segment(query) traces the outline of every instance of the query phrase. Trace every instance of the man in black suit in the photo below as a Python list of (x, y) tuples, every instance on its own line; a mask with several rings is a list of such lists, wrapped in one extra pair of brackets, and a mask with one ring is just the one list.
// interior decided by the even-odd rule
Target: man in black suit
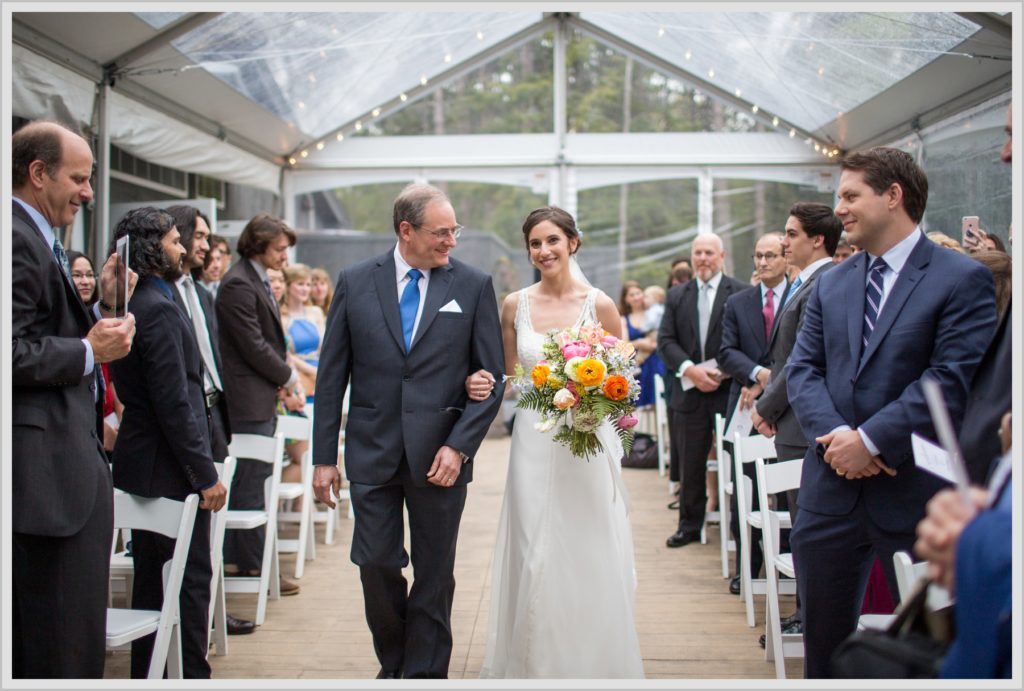
[[(351, 558), (360, 568), (366, 615), (381, 666), (379, 678), (446, 678), (453, 645), (450, 620), (455, 583), (453, 574), (458, 530), (477, 451), (502, 401), (497, 395), (480, 402), (469, 401), (463, 384), (470, 373), (486, 369), (496, 381), (504, 370), (503, 347), (496, 300), (490, 276), (449, 257), (461, 229), (446, 195), (430, 185), (410, 185), (396, 199), (392, 216), (398, 243), (393, 251), (340, 272), (330, 311), (317, 379), (314, 439), (314, 490), (318, 499), (334, 507), (329, 493), (339, 491), (338, 446), (342, 404), (347, 386), (351, 385), (344, 461), (356, 518)], [(401, 571), (410, 561), (403, 547), (403, 504), (408, 510), (415, 580), (410, 590)]]
[[(95, 367), (128, 354), (135, 332), (135, 317), (117, 318), (104, 300), (92, 313), (83, 305), (71, 280), (67, 257), (57, 231), (72, 222), (80, 206), (93, 198), (90, 183), (93, 159), (89, 145), (80, 135), (54, 122), (33, 122), (23, 127), (12, 138), (11, 296), (13, 353), (11, 362), (12, 424), (12, 677), (17, 678), (99, 678), (103, 675), (110, 546), (113, 529), (112, 479), (102, 445), (102, 394)], [(111, 303), (120, 272), (115, 255), (105, 263), (101, 275), (102, 296)]]
[[(287, 260), (288, 247), (295, 245), (296, 234), (283, 221), (265, 213), (259, 213), (249, 221), (238, 240), (240, 259), (221, 280), (216, 299), (216, 310), (223, 367), (222, 375), (232, 433), (272, 436), (276, 429), (278, 398), (291, 410), (301, 410), (305, 402), (296, 371), (287, 364), (285, 336), (277, 304), (272, 295), (267, 269), (280, 269)], [(264, 484), (271, 471), (271, 465), (252, 459), (238, 459), (230, 499), (230, 509), (264, 509)], [(225, 564), (236, 566), (242, 575), (256, 576), (261, 569), (265, 531), (261, 527), (249, 530), (229, 530), (225, 538)], [(293, 595), (299, 592), (299, 585), (281, 577), (281, 595)]]
[[(218, 338), (218, 330), (213, 295), (193, 277), (202, 268), (209, 249), (210, 228), (207, 218), (196, 207), (177, 205), (165, 209), (172, 217), (180, 235), (182, 245), (186, 250), (182, 274), (174, 283), (173, 299), (190, 320), (204, 367), (204, 392), (210, 416), (211, 449), (213, 461), (222, 463), (227, 455), (231, 436), (226, 399), (220, 374), (222, 370)], [(256, 623), (226, 615), (226, 626), (229, 636), (253, 633)]]
[[(789, 266), (800, 271), (794, 280), (785, 306), (776, 317), (769, 344), (771, 368), (770, 379), (761, 396), (756, 400), (752, 415), (755, 429), (764, 436), (774, 438), (776, 451), (780, 460), (803, 458), (807, 449), (807, 443), (799, 421), (789, 403), (786, 381), (785, 366), (796, 340), (803, 318), (804, 311), (810, 291), (818, 277), (834, 266), (833, 258), (842, 230), (842, 224), (828, 205), (809, 202), (798, 202), (791, 207), (782, 242), (782, 248)], [(798, 593), (797, 612), (782, 623), (784, 633), (802, 633), (802, 620)], [(792, 522), (796, 520), (798, 489), (786, 493)]]
[[(741, 291), (728, 298), (724, 315), (721, 345), (718, 358), (720, 368), (732, 377), (727, 412), (727, 429), (738, 402), (745, 409), (750, 407), (768, 381), (770, 375), (768, 351), (768, 339), (777, 314), (783, 307), (787, 299), (789, 289), (780, 237), (776, 232), (761, 236), (756, 243), (753, 258), (758, 285)], [(730, 593), (739, 594), (742, 547), (738, 539), (740, 528), (737, 495), (733, 492), (730, 528), (737, 545), (736, 555), (737, 573), (730, 583)], [(752, 531), (749, 564), (752, 578), (758, 578), (763, 563), (763, 555), (760, 543), (760, 529)], [(743, 473), (752, 479), (752, 509), (759, 510), (757, 484), (753, 464), (744, 464)], [(729, 438), (722, 442), (731, 453), (732, 444)]]
[[(209, 415), (203, 390), (204, 368), (190, 322), (174, 303), (172, 283), (180, 277), (185, 251), (171, 215), (149, 206), (129, 211), (117, 224), (112, 242), (128, 235), (130, 263), (141, 279), (129, 306), (139, 328), (136, 346), (128, 356), (111, 366), (124, 411), (112, 461), (114, 486), (133, 495), (183, 500), (194, 492), (202, 495), (193, 530), (180, 593), (180, 609), (183, 673), (185, 678), (210, 678), (210, 667), (207, 661), (211, 572), (210, 547), (210, 512), (223, 508), (227, 490), (219, 480), (210, 451)], [(150, 531), (133, 530), (131, 550), (134, 564), (133, 607), (158, 611), (163, 605), (163, 566), (173, 555), (176, 540)], [(131, 678), (146, 678), (155, 638), (154, 634), (132, 642)]]
[(670, 405), (682, 415), (673, 416), (671, 422), (679, 426), (673, 437), (683, 441), (681, 477), (682, 485), (678, 529), (665, 543), (670, 547), (679, 547), (698, 540), (706, 509), (706, 460), (711, 447), (715, 413), (725, 414), (729, 389), (721, 387), (722, 370), (703, 367), (701, 363), (717, 357), (722, 337), (722, 320), (726, 301), (733, 294), (750, 286), (722, 274), (725, 252), (720, 238), (712, 234), (701, 234), (693, 241), (692, 259), (696, 278), (688, 283), (671, 289), (666, 300), (666, 307), (658, 335), (658, 351), (668, 371), (676, 374)]

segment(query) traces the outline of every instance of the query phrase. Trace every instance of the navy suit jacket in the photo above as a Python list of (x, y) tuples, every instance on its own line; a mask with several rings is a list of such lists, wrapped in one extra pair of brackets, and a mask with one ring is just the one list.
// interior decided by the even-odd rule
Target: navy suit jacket
[[(755, 286), (730, 296), (726, 304), (722, 328), (722, 338), (717, 360), (720, 368), (732, 377), (726, 416), (727, 420), (731, 417), (743, 387), (750, 386), (755, 383), (748, 378), (755, 365), (767, 367), (770, 363), (770, 353), (765, 333), (761, 287)], [(783, 285), (782, 296), (774, 306), (776, 317), (780, 314), (788, 298), (789, 286), (788, 282)]]
[(192, 493), (212, 485), (219, 479), (211, 456), (209, 418), (205, 404), (202, 360), (190, 321), (169, 295), (164, 293), (153, 279), (146, 278), (139, 281), (128, 307), (136, 319), (136, 337), (130, 354), (112, 365), (112, 374), (125, 410), (113, 453), (112, 465), (114, 486), (139, 496), (183, 499)]
[[(393, 250), (340, 272), (328, 317), (316, 381), (314, 428), (314, 465), (336, 465), (343, 400), (350, 385), (344, 459), (347, 479), (359, 484), (382, 485), (394, 476), (404, 455), (416, 485), (427, 486), (426, 475), (440, 447), (449, 446), (473, 458), (501, 404), (500, 394), (479, 402), (468, 400), (464, 384), (467, 375), (483, 368), (500, 380), (505, 365), (497, 303), (490, 276), (458, 260), (432, 270), (419, 323), (408, 353), (404, 346)], [(472, 464), (465, 464), (454, 486), (462, 486), (472, 480)], [(455, 302), (459, 310), (440, 308)]]
[[(969, 383), (993, 333), (996, 319), (992, 273), (975, 260), (932, 243), (922, 234), (888, 295), (862, 357), (861, 353), (868, 254), (860, 252), (817, 279), (805, 310), (804, 321), (786, 369), (789, 398), (810, 445), (803, 466), (799, 506), (820, 514), (839, 516), (851, 512), (862, 493), (871, 519), (887, 531), (912, 532), (924, 513), (925, 502), (946, 483), (913, 465), (910, 433), (936, 438), (920, 382), (926, 375), (939, 381), (954, 423), (962, 420)], [(898, 472), (895, 478), (882, 474), (867, 479), (845, 480), (815, 456), (815, 439), (843, 425), (863, 430), (879, 450), (883, 461)]]

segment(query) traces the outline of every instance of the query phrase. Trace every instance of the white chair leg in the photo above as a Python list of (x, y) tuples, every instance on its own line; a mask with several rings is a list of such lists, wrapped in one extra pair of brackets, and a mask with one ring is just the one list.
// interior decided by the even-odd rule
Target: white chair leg
[(276, 538), (276, 526), (269, 524), (266, 527), (266, 536), (259, 585), (259, 592), (257, 602), (256, 625), (262, 625), (265, 619), (267, 598), (269, 593), (277, 600), (279, 596), (279, 577)]
[(724, 492), (725, 491), (719, 490), (720, 504), (719, 509), (720, 523), (719, 527), (720, 539), (720, 551), (723, 579), (729, 579), (730, 575), (729, 556), (730, 527), (731, 515), (731, 508)]
[(755, 623), (753, 601), (753, 590), (752, 577), (750, 573), (750, 559), (751, 529), (750, 524), (745, 522), (740, 535), (746, 539), (741, 542), (741, 592), (745, 602), (748, 627), (754, 627)]
[(308, 495), (305, 504), (306, 522), (307, 520), (306, 541), (307, 559), (312, 561), (316, 559), (316, 548), (315, 533), (314, 510), (315, 512), (314, 500), (311, 487), (308, 487)]
[(307, 558), (309, 521), (309, 514), (305, 507), (309, 501), (304, 492), (303, 499), (303, 509), (300, 511), (299, 528), (296, 551), (295, 574), (295, 579), (301, 579), (303, 575), (305, 562)]
[[(183, 665), (181, 645), (181, 637), (180, 624), (175, 624), (173, 627), (166, 660), (167, 672), (168, 679), (183, 679)], [(158, 678), (163, 675), (159, 675)]]
[(223, 568), (223, 564), (221, 564), (216, 580), (216, 586), (212, 594), (214, 602), (212, 621), (213, 627), (213, 641), (215, 645), (215, 655), (222, 656), (228, 654), (228, 645), (226, 617), (226, 599)]

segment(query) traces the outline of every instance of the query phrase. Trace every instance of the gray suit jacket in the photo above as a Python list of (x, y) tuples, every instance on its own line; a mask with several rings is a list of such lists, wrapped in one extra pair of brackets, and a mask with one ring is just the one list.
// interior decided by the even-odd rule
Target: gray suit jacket
[[(337, 281), (318, 366), (314, 423), (314, 465), (336, 465), (342, 406), (347, 386), (351, 387), (346, 435), (345, 470), (350, 482), (383, 485), (395, 474), (404, 455), (416, 484), (427, 485), (426, 475), (439, 448), (447, 445), (473, 458), (501, 404), (500, 394), (481, 402), (468, 401), (464, 378), (481, 368), (490, 371), (500, 383), (505, 366), (496, 298), (489, 275), (452, 258), (448, 266), (432, 270), (419, 325), (407, 354), (404, 347), (393, 251), (341, 271)], [(465, 465), (455, 485), (463, 485), (472, 479), (472, 464)], [(439, 310), (454, 301), (461, 311)]]
[(769, 347), (771, 367), (771, 378), (765, 390), (756, 402), (756, 410), (768, 423), (776, 426), (775, 443), (784, 445), (805, 447), (807, 443), (799, 422), (789, 403), (784, 367), (794, 346), (803, 319), (804, 309), (814, 283), (820, 275), (832, 268), (835, 264), (825, 264), (812, 274), (806, 283), (801, 286), (795, 294), (789, 294), (788, 300), (774, 322)]

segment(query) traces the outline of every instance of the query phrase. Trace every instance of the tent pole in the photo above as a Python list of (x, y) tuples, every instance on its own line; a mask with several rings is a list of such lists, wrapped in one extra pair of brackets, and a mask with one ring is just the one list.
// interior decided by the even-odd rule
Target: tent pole
[(96, 186), (94, 201), (95, 214), (94, 212), (93, 253), (99, 267), (105, 262), (111, 234), (110, 203), (110, 145), (109, 118), (109, 99), (110, 87), (108, 79), (104, 79), (98, 86), (97, 105)]

